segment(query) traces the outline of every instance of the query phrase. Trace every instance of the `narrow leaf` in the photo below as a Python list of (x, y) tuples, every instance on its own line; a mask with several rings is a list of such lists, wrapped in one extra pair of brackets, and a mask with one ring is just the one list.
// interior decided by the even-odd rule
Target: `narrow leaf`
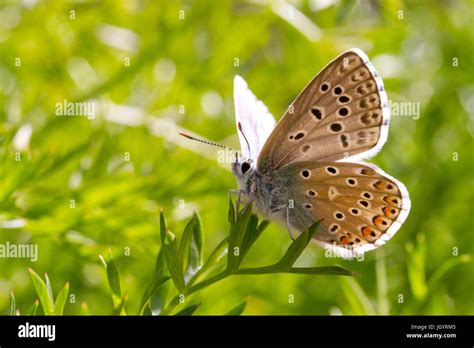
[(11, 316), (15, 316), (16, 312), (16, 304), (15, 297), (12, 289), (10, 292), (10, 314)]
[(47, 273), (45, 273), (46, 288), (47, 288), (48, 295), (53, 303), (54, 303), (54, 297), (53, 293), (52, 286)]
[(107, 263), (102, 255), (99, 255), (99, 259), (100, 259), (105, 269), (107, 269)]
[(25, 314), (25, 315), (29, 316), (33, 316), (36, 315), (38, 306), (39, 306), (39, 301), (36, 299), (32, 305), (27, 311)]
[(69, 282), (67, 282), (63, 288), (59, 293), (56, 299), (54, 306), (54, 314), (57, 315), (63, 315), (65, 305), (68, 297), (69, 291)]
[(171, 278), (170, 276), (166, 276), (164, 277), (159, 273), (155, 273), (154, 277), (152, 281), (147, 288), (144, 293), (141, 300), (138, 311), (138, 314), (140, 314), (152, 295), (159, 287)]
[(188, 259), (188, 264), (186, 270), (186, 274), (185, 279), (187, 280), (191, 278), (195, 274), (199, 271), (203, 264), (203, 246), (202, 225), (201, 221), (198, 215), (194, 212), (192, 221), (193, 221), (190, 239)]
[(187, 286), (189, 287), (203, 275), (210, 272), (215, 270), (216, 266), (222, 265), (220, 261), (225, 257), (227, 253), (228, 240), (229, 239), (225, 238), (218, 244), (207, 259), (204, 264), (194, 276), (188, 281)]
[(258, 218), (254, 215), (252, 215), (251, 219), (247, 227), (246, 234), (242, 242), (241, 249), (240, 261), (242, 262), (243, 259), (252, 246), (256, 241), (265, 229), (269, 224), (269, 220), (265, 220), (258, 224)]
[(425, 256), (424, 239), (424, 235), (417, 235), (418, 243), (415, 248), (412, 243), (407, 243), (406, 248), (408, 255), (407, 261), (408, 277), (413, 295), (420, 301), (424, 300), (428, 294), (428, 288), (426, 283), (425, 268)]
[(125, 310), (125, 305), (128, 299), (128, 294), (124, 294), (117, 306), (113, 308), (112, 315), (126, 315)]
[(228, 216), (228, 220), (231, 226), (234, 224), (235, 224), (236, 215), (235, 214), (235, 209), (232, 200), (231, 196), (229, 194), (229, 205)]
[(247, 301), (245, 300), (224, 314), (224, 315), (229, 316), (237, 316), (241, 315), (244, 311), (247, 304)]
[(178, 259), (181, 260), (181, 263), (184, 264), (185, 255), (187, 250), (188, 250), (191, 238), (194, 222), (194, 218), (192, 218), (187, 224), (182, 234), (178, 249)]
[(153, 314), (151, 310), (149, 305), (146, 305), (143, 310), (143, 314), (141, 315), (146, 316), (153, 316)]
[(176, 243), (176, 238), (172, 232), (168, 231), (165, 237), (163, 246), (163, 250), (167, 266), (170, 274), (177, 289), (183, 294), (185, 289), (183, 274), (183, 270), (182, 265), (178, 257), (178, 253)]
[(241, 245), (246, 232), (249, 221), (252, 215), (252, 204), (248, 204), (241, 212), (237, 212), (237, 219), (235, 224), (230, 226), (229, 241), (228, 261), (227, 266), (230, 271), (233, 271), (237, 269), (240, 263)]
[[(165, 282), (165, 283), (158, 287), (158, 289), (153, 292), (149, 301), (150, 305), (150, 309), (153, 315), (159, 315), (164, 308), (165, 308), (166, 304), (167, 297), (170, 289), (170, 284)], [(168, 276), (168, 274), (164, 254), (161, 249), (157, 256), (157, 260), (155, 270), (155, 275), (158, 277), (163, 277)]]
[(48, 293), (47, 287), (45, 283), (38, 274), (31, 269), (27, 269), (29, 270), (30, 277), (33, 283), (44, 313), (44, 315), (54, 315), (54, 304)]
[(114, 260), (112, 257), (110, 250), (109, 253), (109, 260), (107, 263), (107, 276), (110, 287), (111, 290), (113, 294), (119, 298), (121, 297), (120, 277)]
[(310, 228), (299, 235), (290, 245), (285, 254), (282, 258), (278, 263), (279, 266), (286, 267), (291, 267), (294, 263), (299, 257), (306, 247), (311, 240), (314, 234), (319, 228), (320, 221), (316, 221)]
[(258, 219), (256, 215), (251, 215), (251, 216), (244, 232), (241, 243), (239, 244), (241, 245), (240, 256), (241, 262), (250, 246), (250, 241), (252, 240), (252, 236), (256, 234), (257, 232), (258, 223)]
[(88, 306), (86, 302), (82, 302), (81, 307), (81, 315), (87, 316), (85, 315), (90, 315), (90, 311)]
[(428, 280), (428, 288), (433, 291), (443, 276), (458, 264), (467, 263), (471, 261), (471, 256), (467, 254), (463, 255), (457, 257), (451, 258), (445, 261), (433, 272)]
[(163, 246), (164, 244), (165, 239), (166, 235), (166, 227), (165, 220), (164, 216), (163, 211), (162, 209), (160, 212), (160, 230), (161, 242)]
[(185, 308), (182, 310), (176, 313), (175, 316), (189, 316), (193, 314), (199, 307), (201, 304), (202, 303), (198, 303)]

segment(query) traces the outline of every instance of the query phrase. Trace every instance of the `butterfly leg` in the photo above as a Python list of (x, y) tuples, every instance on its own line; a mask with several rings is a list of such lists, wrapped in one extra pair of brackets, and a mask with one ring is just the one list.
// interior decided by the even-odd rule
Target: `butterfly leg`
[(242, 195), (249, 199), (250, 197), (249, 193), (239, 189), (232, 189), (230, 190), (229, 191), (229, 199), (232, 199), (232, 194), (236, 194), (237, 195), (236, 206), (236, 211), (238, 212), (239, 210), (241, 198)]
[(295, 239), (292, 232), (290, 227), (289, 216), (289, 209), (290, 209), (289, 205), (287, 205), (286, 212), (286, 224), (289, 235), (291, 239), (292, 240), (294, 241)]

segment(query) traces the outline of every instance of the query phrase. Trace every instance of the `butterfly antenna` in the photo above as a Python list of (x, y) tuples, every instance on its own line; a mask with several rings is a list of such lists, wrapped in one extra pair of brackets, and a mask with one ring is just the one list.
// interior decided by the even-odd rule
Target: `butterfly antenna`
[(244, 133), (240, 122), (238, 122), (238, 128), (241, 133), (243, 136), (246, 142), (248, 149), (249, 155), (251, 155), (251, 151), (249, 143)]
[(181, 132), (179, 132), (180, 135), (187, 138), (191, 140), (197, 141), (202, 143), (219, 147), (238, 153), (238, 151), (230, 147), (216, 143), (198, 138), (197, 138)]

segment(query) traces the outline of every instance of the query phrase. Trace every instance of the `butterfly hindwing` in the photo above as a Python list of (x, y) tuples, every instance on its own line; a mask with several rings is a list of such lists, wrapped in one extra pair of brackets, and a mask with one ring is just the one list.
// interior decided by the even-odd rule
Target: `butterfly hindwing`
[(277, 169), (289, 163), (304, 161), (335, 161), (354, 156), (367, 157), (376, 153), (382, 146), (386, 139), (389, 120), (389, 113), (387, 98), (382, 81), (365, 54), (356, 48), (342, 54), (324, 68), (307, 86), (295, 100), (272, 132), (259, 155), (259, 170), (264, 172), (270, 169)]
[(370, 250), (384, 243), (393, 236), (407, 217), (410, 207), (410, 201), (405, 186), (373, 165), (358, 163), (336, 162), (299, 162), (288, 165), (276, 172), (277, 183), (287, 180), (289, 188), (286, 192), (288, 201), (293, 200), (295, 209), (288, 209), (288, 217), (290, 224), (298, 230), (303, 231), (316, 221), (322, 219), (320, 230), (315, 234), (315, 239), (326, 245), (338, 246), (349, 246), (355, 250), (363, 251)]

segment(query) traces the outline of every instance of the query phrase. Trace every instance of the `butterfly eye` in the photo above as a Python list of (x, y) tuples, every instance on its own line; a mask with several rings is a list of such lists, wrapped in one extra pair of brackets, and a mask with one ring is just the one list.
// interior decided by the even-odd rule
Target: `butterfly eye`
[(241, 170), (244, 175), (250, 168), (250, 164), (247, 162), (243, 162), (241, 166)]

